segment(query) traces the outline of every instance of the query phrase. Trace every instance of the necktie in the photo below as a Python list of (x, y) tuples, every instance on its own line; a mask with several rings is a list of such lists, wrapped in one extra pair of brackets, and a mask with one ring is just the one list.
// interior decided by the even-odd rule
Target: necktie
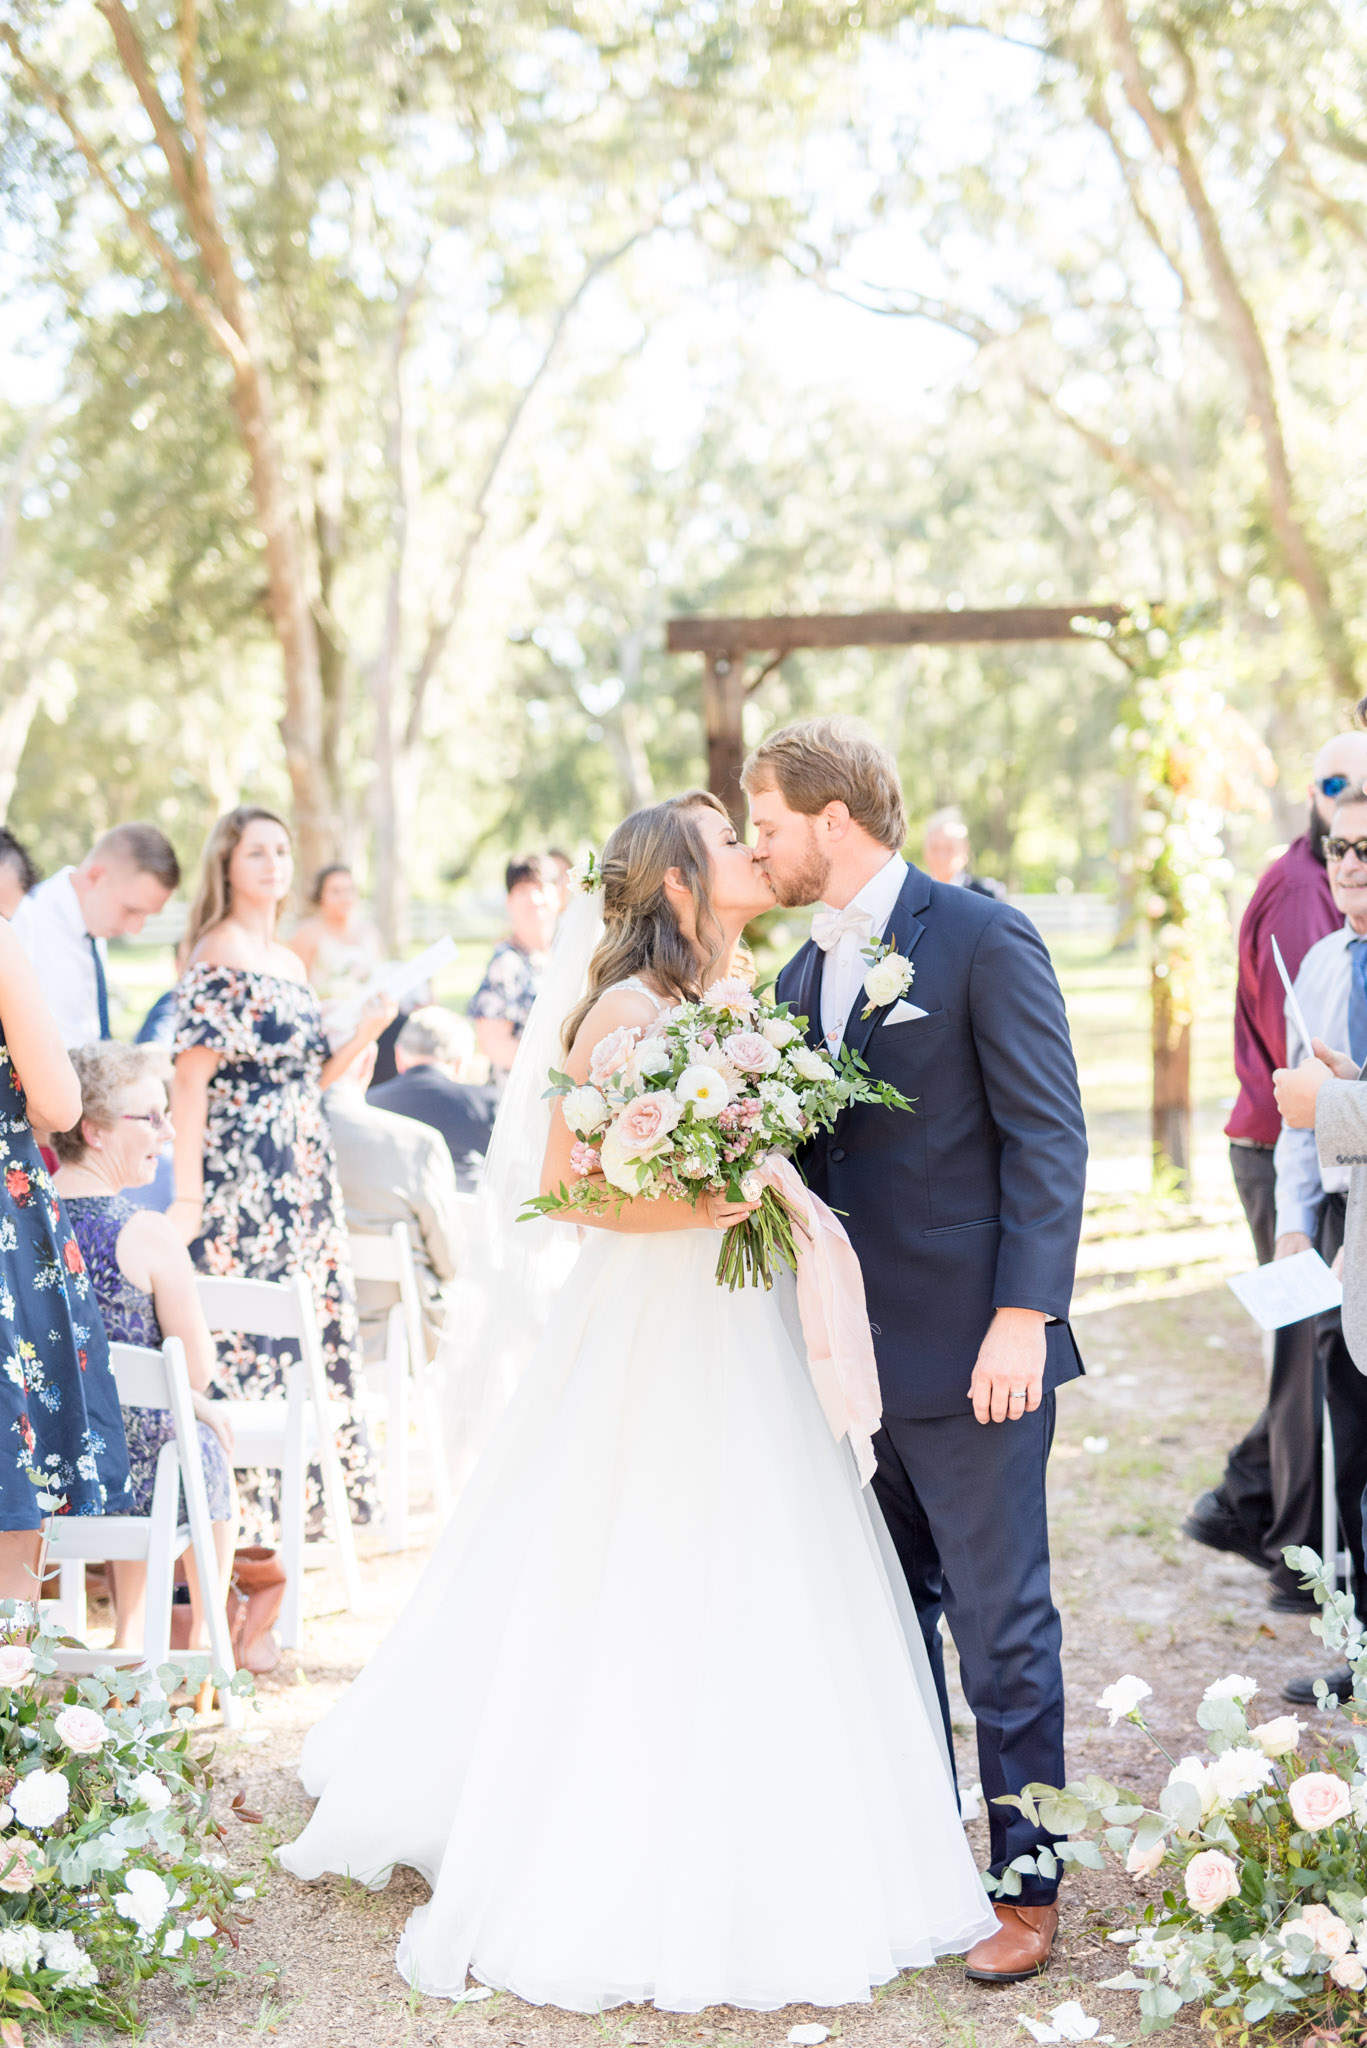
[(1350, 979), (1348, 1013), (1349, 1056), (1361, 1067), (1367, 1062), (1367, 938), (1355, 938), (1349, 944)]
[(845, 935), (852, 934), (865, 941), (871, 937), (873, 920), (868, 911), (850, 908), (837, 912), (823, 906), (814, 913), (811, 931), (811, 939), (823, 953), (829, 953)]
[(111, 1036), (106, 975), (96, 936), (87, 934), (94, 965), (100, 1040), (108, 1040)]

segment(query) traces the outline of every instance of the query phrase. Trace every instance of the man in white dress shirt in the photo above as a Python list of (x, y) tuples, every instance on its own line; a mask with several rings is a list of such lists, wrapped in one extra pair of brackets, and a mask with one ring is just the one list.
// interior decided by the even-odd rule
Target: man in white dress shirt
[(822, 905), (813, 916), (812, 938), (826, 955), (821, 984), (821, 1028), (833, 1056), (839, 1049), (856, 994), (870, 966), (865, 953), (881, 941), (909, 872), (908, 863), (895, 851), (864, 885), (843, 910), (835, 912)]
[(110, 1037), (105, 950), (106, 939), (140, 933), (147, 917), (160, 911), (180, 882), (180, 868), (168, 839), (153, 825), (135, 823), (118, 826), (105, 833), (77, 867), (64, 867), (29, 892), (14, 915), (13, 928), (37, 972), (42, 990), (68, 1049)]
[[(1356, 1046), (1367, 1056), (1367, 865), (1356, 850), (1367, 842), (1367, 802), (1360, 796), (1337, 806), (1325, 845), (1326, 869), (1336, 904), (1346, 917), (1342, 928), (1318, 941), (1305, 955), (1294, 982), (1297, 1001), (1315, 1042), (1330, 1047)], [(1277, 1259), (1317, 1246), (1325, 1260), (1334, 1263), (1344, 1241), (1345, 1210), (1351, 1167), (1321, 1161), (1311, 1110), (1309, 1129), (1286, 1122), (1275, 1146)], [(1336, 1309), (1316, 1318), (1316, 1351), (1332, 1421), (1338, 1490), (1359, 1602), (1364, 1598), (1361, 1518), (1357, 1508), (1367, 1481), (1367, 1384), (1355, 1368), (1344, 1340), (1341, 1314)], [(1287, 1072), (1314, 1060), (1287, 1003)], [(1284, 1696), (1313, 1704), (1312, 1674), (1290, 1681)], [(1296, 1112), (1278, 1094), (1284, 1116)]]

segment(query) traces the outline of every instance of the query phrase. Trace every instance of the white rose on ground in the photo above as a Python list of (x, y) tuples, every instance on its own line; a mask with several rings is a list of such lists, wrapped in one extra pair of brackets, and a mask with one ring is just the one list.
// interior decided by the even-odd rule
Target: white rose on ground
[(832, 1064), (806, 1045), (794, 1048), (788, 1055), (788, 1064), (799, 1077), (808, 1081), (819, 1081), (829, 1078), (833, 1072)]
[(0, 1644), (0, 1688), (10, 1689), (25, 1683), (34, 1670), (34, 1656), (26, 1646), (17, 1644)]
[(1220, 1802), (1225, 1803), (1250, 1796), (1267, 1785), (1272, 1775), (1273, 1767), (1270, 1759), (1259, 1749), (1236, 1746), (1215, 1757), (1209, 1768), (1210, 1781)]
[(163, 1880), (154, 1872), (139, 1867), (128, 1871), (125, 1881), (126, 1889), (114, 1895), (112, 1903), (120, 1916), (135, 1923), (144, 1936), (151, 1935), (165, 1918), (170, 1904), (171, 1893)]
[(211, 1917), (204, 1916), (195, 1919), (186, 1925), (185, 1932), (187, 1937), (195, 1939), (204, 1939), (216, 1934), (216, 1924)]
[(1152, 1696), (1152, 1688), (1143, 1680), (1132, 1674), (1127, 1674), (1105, 1688), (1095, 1704), (1108, 1713), (1111, 1727), (1121, 1719), (1129, 1716), (1145, 1698)]
[(134, 1778), (129, 1788), (129, 1799), (153, 1812), (163, 1810), (171, 1804), (172, 1796), (170, 1789), (161, 1778), (151, 1771), (143, 1771)]
[(1250, 1731), (1265, 1755), (1273, 1759), (1292, 1753), (1298, 1748), (1302, 1732), (1302, 1725), (1295, 1715), (1284, 1715), (1255, 1727)]
[(1187, 1899), (1194, 1910), (1207, 1917), (1239, 1892), (1238, 1868), (1229, 1856), (1218, 1850), (1206, 1850), (1193, 1857), (1186, 1868), (1184, 1879)]
[(57, 1736), (75, 1754), (92, 1755), (98, 1752), (108, 1737), (107, 1726), (99, 1714), (88, 1708), (77, 1706), (66, 1707), (56, 1718), (54, 1725)]
[(796, 1027), (786, 1019), (774, 1017), (767, 1020), (761, 1028), (762, 1034), (770, 1044), (782, 1050), (800, 1036)]
[(914, 965), (907, 957), (889, 952), (871, 966), (864, 978), (864, 989), (870, 1005), (874, 1007), (882, 1007), (896, 1000), (905, 994), (914, 977)]
[(39, 1769), (18, 1780), (12, 1789), (8, 1799), (13, 1811), (23, 1826), (40, 1830), (49, 1829), (68, 1812), (71, 1791), (62, 1773)]
[(729, 1104), (730, 1091), (724, 1078), (714, 1067), (695, 1063), (684, 1070), (675, 1084), (674, 1093), (681, 1104), (692, 1105), (695, 1117), (713, 1117)]
[(1088, 2015), (1078, 2001), (1067, 2001), (1054, 2009), (1047, 2021), (1038, 2021), (1018, 2013), (1019, 2022), (1040, 2044), (1079, 2043), (1095, 2039), (1099, 2033), (1101, 2021)]
[(576, 1135), (582, 1137), (594, 1133), (606, 1123), (610, 1113), (608, 1105), (600, 1090), (588, 1083), (573, 1090), (562, 1098), (562, 1113), (569, 1129)]
[(1244, 1704), (1257, 1694), (1259, 1689), (1256, 1680), (1251, 1677), (1231, 1673), (1223, 1679), (1212, 1683), (1205, 1690), (1202, 1698), (1206, 1701), (1232, 1701)]

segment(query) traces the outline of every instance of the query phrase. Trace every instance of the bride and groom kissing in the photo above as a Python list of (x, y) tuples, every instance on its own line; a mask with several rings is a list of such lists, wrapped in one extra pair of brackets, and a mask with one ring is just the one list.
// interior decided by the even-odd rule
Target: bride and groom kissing
[[(509, 1321), (535, 1303), (536, 1340), (411, 1601), (369, 1666), (306, 1740), (300, 1775), (319, 1804), (282, 1862), (304, 1879), (335, 1871), (378, 1886), (403, 1862), (432, 1886), (399, 1942), (398, 1968), (419, 1992), (460, 1999), (469, 1979), (585, 2013), (632, 2001), (676, 2011), (858, 2003), (902, 1970), (964, 1952), (973, 1978), (1010, 1983), (1046, 1967), (1057, 1922), (1054, 1884), (1034, 1874), (990, 1904), (960, 1823), (939, 1620), (946, 1618), (975, 1724), (994, 1879), (1049, 1839), (998, 1796), (1064, 1778), (1060, 1623), (1050, 1595), (1045, 1479), (1057, 1386), (1083, 1370), (1067, 1323), (1087, 1150), (1066, 1016), (1047, 952), (1029, 921), (999, 901), (934, 881), (899, 856), (907, 825), (895, 763), (861, 726), (828, 718), (779, 731), (746, 762), (753, 851), (712, 796), (694, 792), (633, 814), (607, 840), (598, 891), (570, 911), (513, 1073), (481, 1200), (504, 1202), (508, 1160), (541, 1159), (543, 1190), (570, 1174), (571, 1133), (543, 1092), (549, 1067), (585, 1081), (595, 1045), (625, 1027), (647, 1035), (660, 1016), (730, 971), (746, 923), (772, 904), (824, 906), (776, 988), (817, 1048), (845, 1045), (912, 1102), (912, 1114), (856, 1103), (798, 1158), (809, 1187), (840, 1213), (861, 1264), (883, 1406), (870, 1488), (828, 1426), (810, 1380), (790, 1288), (723, 1290), (715, 1284), (716, 1236), (750, 1213), (744, 1202), (629, 1199), (571, 1225), (535, 1224), (555, 1245), (554, 1284), (510, 1251)], [(912, 967), (904, 998), (879, 1005), (863, 988), (869, 956), (892, 946)], [(452, 1376), (490, 1372), (488, 1318), (465, 1351), (448, 1354)], [(516, 1239), (512, 1210), (494, 1217), (484, 1284), (497, 1299), (500, 1240)]]

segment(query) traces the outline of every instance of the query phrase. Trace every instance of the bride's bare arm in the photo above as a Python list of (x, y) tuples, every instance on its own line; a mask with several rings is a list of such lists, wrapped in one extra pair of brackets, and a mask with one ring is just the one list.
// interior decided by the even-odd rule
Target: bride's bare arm
[[(695, 1207), (687, 1202), (664, 1197), (651, 1201), (635, 1198), (615, 1199), (597, 1215), (578, 1212), (564, 1221), (612, 1231), (641, 1234), (694, 1229), (725, 1230), (752, 1213), (752, 1205), (730, 1203), (720, 1196), (704, 1196)], [(563, 1068), (578, 1084), (588, 1081), (592, 1051), (602, 1039), (622, 1027), (638, 1027), (644, 1036), (657, 1013), (649, 999), (630, 990), (614, 990), (602, 996), (585, 1018)], [(572, 1187), (575, 1177), (570, 1160), (574, 1141), (557, 1100), (553, 1107), (541, 1178), (541, 1193), (551, 1193), (562, 1184)]]

